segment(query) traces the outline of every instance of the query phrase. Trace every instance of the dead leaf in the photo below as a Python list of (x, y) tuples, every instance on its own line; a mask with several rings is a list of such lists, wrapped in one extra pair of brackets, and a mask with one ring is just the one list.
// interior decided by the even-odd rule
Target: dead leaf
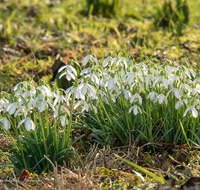
[(24, 181), (28, 179), (29, 177), (29, 172), (26, 170), (24, 170), (20, 176), (19, 179), (19, 181)]

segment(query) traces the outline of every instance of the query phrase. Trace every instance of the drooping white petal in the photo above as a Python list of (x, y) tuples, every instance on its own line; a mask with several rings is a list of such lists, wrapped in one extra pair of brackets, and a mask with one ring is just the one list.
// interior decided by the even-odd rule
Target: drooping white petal
[(84, 69), (83, 69), (80, 74), (81, 77), (83, 74), (86, 74), (90, 72), (91, 68), (89, 67)]
[(113, 78), (110, 78), (108, 81), (108, 88), (110, 91), (113, 87), (114, 83)]
[[(141, 96), (137, 93), (133, 95), (130, 100), (130, 103), (134, 102), (139, 101), (140, 104), (142, 104), (142, 100)], [(136, 99), (136, 100), (135, 101), (135, 99)]]
[(77, 107), (81, 105), (82, 100), (81, 100), (75, 103), (77, 104), (74, 105), (74, 109), (75, 111)]
[(175, 105), (175, 109), (178, 110), (181, 106), (182, 104), (183, 106), (183, 101), (182, 100), (178, 101)]
[(193, 77), (195, 78), (196, 74), (191, 68), (190, 71)]
[(47, 100), (47, 102), (53, 111), (56, 109), (54, 107), (49, 100)]
[(66, 108), (67, 107), (61, 106), (64, 111), (69, 115), (70, 115), (70, 111)]
[(43, 85), (39, 87), (38, 87), (43, 94), (45, 94), (50, 97), (52, 96), (52, 94), (49, 88), (44, 85)]
[(54, 111), (53, 116), (55, 119), (58, 115), (59, 107), (59, 105), (56, 105), (56, 109)]
[(17, 107), (17, 102), (16, 104), (15, 102), (11, 104), (9, 110), (9, 115), (12, 115), (15, 111)]
[(17, 84), (14, 86), (14, 91), (16, 91), (19, 85), (20, 83), (21, 85), (21, 82)]
[(28, 117), (27, 117), (25, 121), (25, 127), (27, 131), (34, 130), (35, 130), (35, 125), (33, 121)]
[(126, 89), (124, 89), (124, 96), (127, 101), (129, 98), (129, 97), (128, 93)]
[(134, 115), (137, 115), (138, 111), (137, 107), (135, 106), (134, 105), (133, 111)]
[(91, 77), (92, 82), (96, 82), (94, 83), (99, 84), (99, 80), (97, 76), (95, 76), (97, 75), (93, 73), (92, 72)]
[(96, 114), (97, 112), (97, 108), (93, 105), (92, 106), (94, 110)]
[(88, 102), (83, 101), (83, 103), (84, 105), (82, 110), (86, 110), (88, 112), (89, 107), (87, 103)]
[(158, 98), (159, 105), (160, 104), (162, 104), (164, 100), (164, 98), (165, 98), (163, 94), (160, 94)]
[(118, 97), (121, 93), (121, 91), (119, 91), (116, 96), (117, 99)]
[(135, 75), (135, 73), (131, 73), (133, 74), (129, 75), (128, 80), (129, 85), (132, 85), (130, 84), (134, 81)]
[(175, 88), (173, 91), (176, 98), (179, 99), (180, 95), (179, 97), (179, 90)]
[(82, 64), (83, 66), (87, 64), (91, 57), (91, 55), (88, 55), (83, 59)]
[(192, 108), (192, 115), (195, 119), (198, 115), (198, 111), (193, 107)]
[(69, 66), (67, 65), (63, 65), (65, 66), (60, 67), (58, 71), (58, 73), (62, 71), (63, 70)]
[(105, 67), (106, 67), (111, 59), (111, 57), (109, 56), (103, 61), (102, 66)]
[(81, 92), (84, 96), (87, 92), (87, 85), (85, 83), (81, 89)]
[(187, 113), (187, 112), (191, 110), (192, 111), (192, 115), (195, 119), (198, 115), (198, 111), (192, 106), (191, 106), (187, 108), (183, 115), (183, 117), (185, 117)]
[(132, 111), (133, 107), (133, 106), (129, 109), (129, 113)]
[(45, 110), (47, 103), (45, 100), (40, 106), (39, 111), (42, 112)]
[(73, 87), (72, 85), (71, 88), (70, 86), (67, 90), (66, 88), (66, 93), (69, 93)]
[(76, 76), (77, 76), (77, 72), (75, 68), (71, 66), (69, 66), (69, 67), (74, 74)]
[(74, 97), (77, 99), (81, 98), (80, 97), (80, 91), (76, 88), (75, 87), (74, 93)]
[(70, 73), (68, 73), (66, 74), (66, 78), (69, 82), (72, 78), (72, 77)]
[(21, 124), (26, 120), (24, 119), (22, 119), (18, 124), (17, 128), (19, 128)]
[(99, 64), (97, 59), (93, 56), (91, 54), (91, 59), (95, 61), (94, 62), (98, 65)]
[(63, 72), (65, 73), (61, 73), (59, 77), (59, 79), (63, 77), (63, 76), (67, 74), (67, 72)]
[(60, 116), (60, 121), (63, 128), (65, 125), (65, 119), (66, 121), (66, 124), (68, 124), (68, 119), (67, 121), (66, 118), (66, 116)]
[(4, 129), (7, 130), (11, 128), (11, 126), (10, 122), (7, 118), (3, 117), (1, 120), (0, 118), (0, 122), (4, 123), (3, 124)]
[(88, 84), (88, 88), (90, 93), (91, 93), (91, 95), (95, 97), (96, 95), (96, 91), (94, 87), (92, 85)]

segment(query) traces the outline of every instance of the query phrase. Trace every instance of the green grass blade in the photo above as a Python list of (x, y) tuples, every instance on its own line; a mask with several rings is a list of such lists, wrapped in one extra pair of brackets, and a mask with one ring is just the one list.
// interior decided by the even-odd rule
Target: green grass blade
[(191, 147), (189, 143), (188, 139), (183, 126), (180, 120), (179, 120), (182, 130), (183, 134), (188, 145), (191, 150)]
[(164, 184), (166, 183), (166, 182), (163, 176), (160, 174), (160, 177), (159, 177), (151, 172), (137, 165), (122, 158), (118, 155), (116, 154), (113, 155), (118, 158), (128, 164), (136, 168), (146, 174), (158, 181)]

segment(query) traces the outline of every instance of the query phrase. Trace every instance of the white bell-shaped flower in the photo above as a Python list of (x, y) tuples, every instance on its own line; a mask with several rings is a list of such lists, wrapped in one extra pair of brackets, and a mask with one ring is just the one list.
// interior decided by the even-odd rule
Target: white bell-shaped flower
[(129, 110), (129, 113), (133, 110), (134, 115), (136, 115), (140, 112), (141, 115), (142, 113), (142, 112), (141, 108), (136, 105), (132, 106)]
[(3, 126), (5, 130), (7, 130), (11, 128), (11, 125), (9, 120), (5, 117), (4, 117), (0, 119), (0, 122), (3, 123)]
[(185, 117), (188, 111), (192, 111), (192, 115), (195, 119), (198, 115), (198, 111), (192, 106), (191, 106), (187, 108), (183, 115), (183, 117)]
[(17, 128), (19, 128), (25, 121), (25, 127), (27, 131), (34, 130), (35, 130), (35, 125), (33, 121), (28, 117), (24, 119), (19, 122)]
[(140, 104), (142, 104), (142, 100), (141, 96), (137, 93), (135, 94), (131, 97), (130, 102), (131, 103), (138, 101), (139, 101)]

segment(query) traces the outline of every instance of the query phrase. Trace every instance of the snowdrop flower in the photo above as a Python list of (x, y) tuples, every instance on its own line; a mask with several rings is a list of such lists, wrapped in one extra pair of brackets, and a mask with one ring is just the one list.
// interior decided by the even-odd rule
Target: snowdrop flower
[(175, 80), (176, 81), (180, 82), (180, 77), (176, 75), (172, 75), (168, 80), (169, 81), (167, 81), (169, 85), (173, 84)]
[(42, 103), (41, 104), (39, 110), (41, 112), (43, 112), (48, 105), (49, 105), (54, 112), (55, 108), (54, 107), (48, 99)]
[(4, 117), (0, 119), (0, 122), (3, 123), (3, 126), (5, 130), (7, 130), (11, 128), (11, 126), (10, 121), (6, 118)]
[(58, 103), (65, 101), (65, 99), (63, 95), (59, 96), (61, 95), (55, 93), (54, 96), (55, 98), (53, 104), (54, 106)]
[(151, 79), (150, 75), (146, 75), (148, 76), (145, 76), (146, 88), (148, 91), (149, 89), (149, 87), (151, 83)]
[(65, 115), (63, 116), (58, 117), (60, 118), (60, 121), (63, 128), (65, 125), (65, 120), (67, 125), (68, 125), (68, 120), (66, 120), (66, 116)]
[(0, 112), (4, 110), (6, 106), (7, 108), (7, 104), (9, 104), (9, 101), (6, 99), (2, 99), (4, 98), (0, 99)]
[(12, 115), (15, 111), (17, 107), (17, 103), (15, 101), (14, 103), (10, 103), (7, 107), (7, 108), (9, 115)]
[(84, 69), (83, 69), (80, 74), (80, 76), (85, 75), (83, 74), (87, 74), (91, 72), (91, 68), (89, 67)]
[(139, 101), (140, 104), (142, 104), (142, 100), (141, 96), (137, 93), (135, 94), (131, 97), (130, 102), (131, 103), (138, 101)]
[(158, 95), (155, 91), (154, 91), (152, 92), (150, 92), (147, 97), (147, 99), (151, 98), (149, 99), (153, 101)]
[(58, 73), (65, 69), (66, 69), (66, 72), (62, 73), (59, 77), (59, 79), (65, 75), (66, 75), (67, 80), (70, 81), (72, 78), (74, 81), (77, 75), (77, 72), (75, 68), (70, 65), (64, 65), (66, 66), (62, 66), (58, 71)]
[(183, 117), (185, 117), (188, 111), (192, 111), (192, 115), (195, 119), (198, 115), (198, 111), (192, 106), (191, 106), (187, 108), (183, 115)]
[(45, 98), (45, 95), (43, 94), (39, 94), (35, 99), (33, 102), (33, 107), (39, 108), (38, 107), (44, 102)]
[(21, 82), (16, 85), (15, 85), (14, 90), (15, 92), (18, 88), (18, 86), (21, 90), (21, 88), (25, 88), (26, 89), (28, 84), (27, 81), (22, 81), (24, 82)]
[(166, 106), (168, 102), (167, 99), (164, 94), (159, 94), (156, 99), (156, 101), (157, 99), (160, 105), (161, 103), (162, 105), (163, 101), (165, 101)]
[(70, 111), (65, 107), (63, 105), (59, 106), (61, 105), (56, 105), (55, 108), (53, 115), (54, 119), (55, 118), (59, 115), (59, 110), (60, 108), (60, 112), (65, 112), (69, 115), (70, 115)]
[(169, 92), (174, 92), (175, 97), (178, 99), (180, 98), (179, 90), (175, 88), (171, 89), (167, 94), (166, 97), (169, 97), (167, 96), (171, 93)]
[(91, 85), (86, 83), (81, 83), (78, 87), (78, 89), (80, 89), (82, 95), (85, 96), (88, 91), (88, 96), (93, 97), (95, 99), (97, 99), (96, 92), (95, 88)]
[(134, 81), (135, 76), (136, 78), (136, 73), (134, 72), (130, 74), (127, 79), (130, 86)]
[(82, 112), (86, 110), (88, 113), (89, 108), (90, 110), (92, 107), (97, 114), (97, 109), (92, 103), (92, 106), (85, 101), (83, 100), (78, 101), (75, 105), (74, 108), (75, 109), (77, 109), (78, 106), (83, 105), (82, 110)]
[(91, 73), (90, 75), (91, 81), (97, 84), (99, 84), (99, 79), (95, 73)]
[(48, 97), (52, 97), (53, 95), (53, 94), (49, 88), (44, 85), (40, 86), (36, 88), (39, 89), (43, 95), (47, 95)]
[(124, 65), (126, 69), (127, 67), (127, 61), (125, 57), (121, 57), (121, 59), (120, 57), (116, 63), (116, 66), (120, 66), (119, 65), (123, 66)]
[(102, 66), (105, 67), (108, 65), (109, 61), (111, 64), (112, 65), (115, 60), (116, 59), (114, 59), (110, 56), (109, 56), (103, 61)]
[(20, 95), (25, 99), (32, 98), (35, 98), (36, 94), (36, 90), (35, 89), (32, 91), (26, 91)]
[(19, 116), (24, 115), (24, 117), (26, 117), (28, 112), (27, 111), (26, 107), (21, 105), (22, 106), (19, 106), (14, 115), (14, 117), (15, 117)]
[(19, 122), (17, 128), (19, 128), (21, 124), (25, 122), (25, 127), (27, 131), (34, 130), (35, 130), (35, 125), (33, 121), (28, 117), (24, 119)]
[(114, 87), (114, 79), (111, 77), (106, 81), (105, 86), (106, 88), (107, 86), (109, 91), (110, 90)]
[(168, 88), (168, 81), (162, 76), (157, 78), (156, 78), (153, 83), (153, 87), (155, 87), (156, 83), (157, 84), (160, 80), (166, 89)]
[(178, 100), (180, 101), (176, 102), (175, 107), (176, 111), (177, 110), (183, 105), (183, 100)]
[(94, 61), (98, 66), (98, 62), (96, 58), (95, 58), (90, 54), (88, 55), (83, 59), (82, 64), (84, 67), (88, 62), (90, 60), (94, 60)]
[(131, 92), (125, 89), (123, 90), (125, 99), (128, 100), (130, 96), (131, 97), (132, 96)]
[(137, 115), (139, 111), (141, 115), (142, 113), (142, 112), (141, 108), (136, 105), (135, 105), (133, 106), (129, 109), (129, 113), (133, 110), (134, 115)]
[(49, 105), (54, 112), (55, 109), (53, 105), (52, 105), (49, 99), (50, 98), (45, 97), (45, 95), (43, 94), (39, 94), (35, 99), (33, 103), (33, 107), (34, 107), (38, 108), (40, 112), (43, 112), (45, 110), (46, 106), (47, 106)]

